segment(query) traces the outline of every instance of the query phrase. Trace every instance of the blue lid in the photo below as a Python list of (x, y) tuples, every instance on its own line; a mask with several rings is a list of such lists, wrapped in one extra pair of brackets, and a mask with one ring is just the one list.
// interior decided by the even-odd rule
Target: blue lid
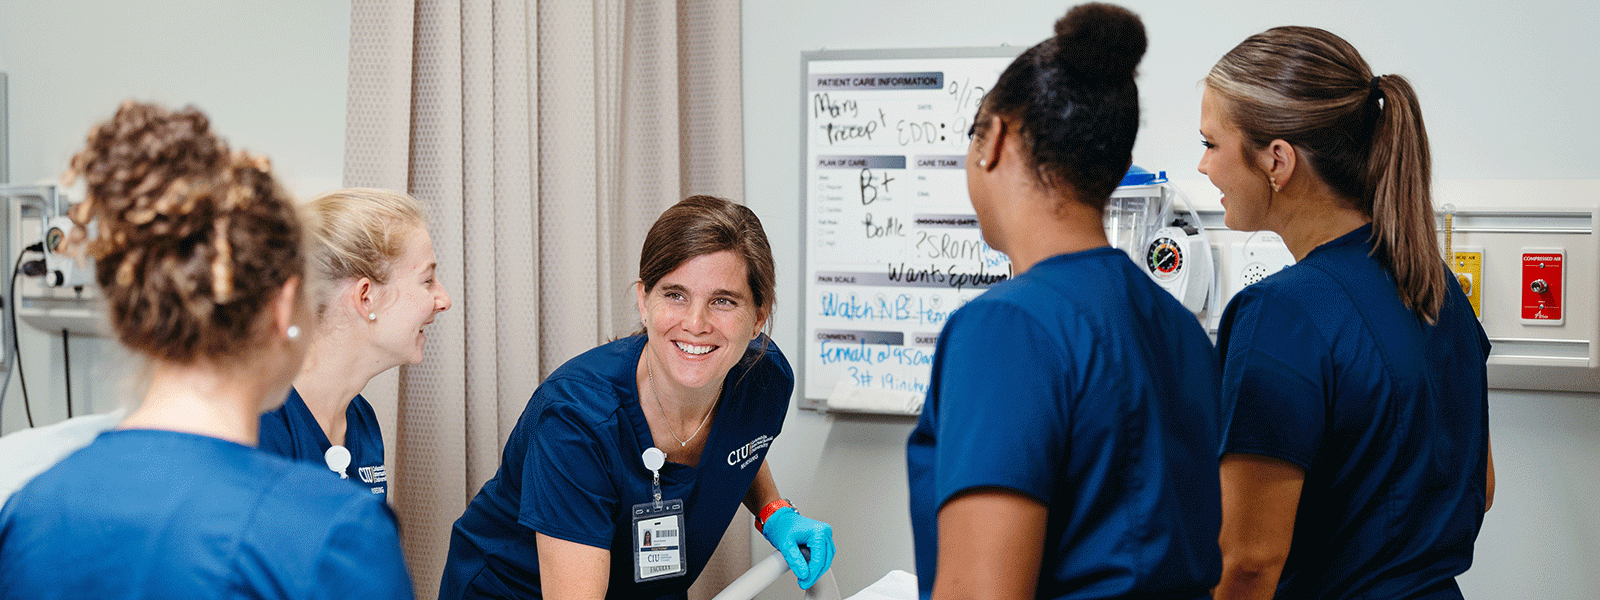
[(1118, 186), (1138, 186), (1158, 184), (1168, 182), (1164, 171), (1153, 173), (1135, 165), (1132, 165)]

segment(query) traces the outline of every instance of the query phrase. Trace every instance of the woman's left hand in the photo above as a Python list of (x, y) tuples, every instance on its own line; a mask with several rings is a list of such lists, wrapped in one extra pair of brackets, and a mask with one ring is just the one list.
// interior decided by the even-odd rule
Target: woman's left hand
[[(790, 507), (782, 507), (767, 518), (761, 530), (766, 539), (784, 556), (791, 570), (795, 574), (802, 589), (808, 589), (830, 568), (834, 550), (830, 524), (805, 517)], [(809, 562), (800, 549), (802, 544), (811, 552)]]

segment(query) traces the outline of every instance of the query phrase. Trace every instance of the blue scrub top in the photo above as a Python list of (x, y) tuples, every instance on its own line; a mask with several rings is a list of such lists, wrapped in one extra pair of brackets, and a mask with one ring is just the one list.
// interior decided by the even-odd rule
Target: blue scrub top
[(684, 499), (687, 575), (635, 584), (631, 507), (652, 500), (651, 473), (643, 466), (641, 452), (656, 445), (640, 407), (635, 372), (646, 340), (642, 335), (623, 338), (591, 350), (565, 363), (537, 388), (507, 441), (499, 471), (480, 491), (454, 526), (439, 598), (542, 597), (535, 533), (611, 551), (608, 598), (683, 598), (717, 546), (764, 461), (767, 449), (780, 432), (794, 384), (794, 375), (781, 351), (763, 335), (748, 346), (743, 362), (731, 369), (698, 466), (668, 462), (660, 472), (663, 500)]
[(1117, 249), (1100, 248), (1048, 258), (1015, 278), (998, 285), (954, 312), (941, 333), (934, 360), (930, 391), (907, 448), (911, 512), (920, 592), (926, 599), (937, 576), (937, 511), (954, 496), (978, 488), (1001, 488), (1025, 494), (1049, 508), (1037, 598), (1206, 597), (1220, 576), (1220, 492), (1217, 454), (1226, 415), (1218, 399), (1219, 379), (1216, 353), (1196, 318)]
[(395, 517), (380, 499), (328, 477), (328, 472), (229, 441), (193, 434), (153, 430), (112, 430), (33, 480), (0, 508), (0, 599), (76, 599), (275, 598), (282, 599), (413, 598), (400, 548)]
[[(317, 465), (334, 477), (338, 477), (326, 466), (325, 453), (333, 445), (297, 391), (292, 387), (286, 400), (279, 408), (263, 414), (260, 421), (259, 448), (273, 454)], [(347, 479), (373, 494), (387, 494), (387, 480), (382, 433), (374, 411), (362, 395), (356, 395), (346, 409), (347, 425), (344, 444), (351, 454), (351, 461), (345, 472)]]
[(1237, 403), (1224, 452), (1261, 455), (1285, 460), (1307, 470), (1290, 551), (1278, 587), (1278, 598), (1461, 598), (1453, 578), (1468, 568), (1485, 505), (1488, 432), (1486, 366), (1489, 343), (1467, 300), (1452, 279), (1437, 325), (1429, 325), (1402, 304), (1391, 272), (1372, 255), (1370, 224), (1316, 248), (1300, 262), (1240, 292), (1224, 312), (1218, 343), (1224, 358), (1224, 400)]

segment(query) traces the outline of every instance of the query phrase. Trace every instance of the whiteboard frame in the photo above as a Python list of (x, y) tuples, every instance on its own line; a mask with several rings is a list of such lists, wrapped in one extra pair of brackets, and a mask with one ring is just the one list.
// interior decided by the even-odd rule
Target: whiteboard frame
[(798, 161), (801, 200), (798, 207), (800, 248), (798, 270), (799, 289), (794, 295), (799, 311), (796, 359), (791, 361), (791, 366), (797, 374), (796, 383), (799, 393), (799, 409), (827, 411), (826, 398), (812, 398), (808, 396), (806, 359), (809, 346), (807, 333), (810, 316), (808, 311), (806, 274), (810, 260), (810, 215), (812, 186), (808, 185), (810, 108), (809, 87), (810, 65), (814, 61), (904, 59), (975, 58), (993, 58), (1016, 57), (1029, 48), (1019, 46), (995, 46), (991, 47), (960, 47), (881, 49), (831, 50), (804, 51), (800, 54), (799, 133), (800, 155)]

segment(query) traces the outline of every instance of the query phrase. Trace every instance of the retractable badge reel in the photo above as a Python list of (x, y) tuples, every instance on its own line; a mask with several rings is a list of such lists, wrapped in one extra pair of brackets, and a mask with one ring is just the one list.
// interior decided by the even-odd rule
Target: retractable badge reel
[(347, 469), (351, 462), (352, 458), (351, 454), (347, 448), (341, 445), (333, 445), (325, 453), (325, 461), (329, 469), (339, 474), (341, 479), (348, 479)]
[(663, 500), (660, 485), (660, 470), (666, 463), (666, 454), (658, 448), (652, 447), (645, 450), (641, 456), (644, 466), (652, 472), (652, 501), (634, 505), (632, 511), (635, 554), (635, 583), (682, 576), (686, 571), (683, 505), (682, 499)]

